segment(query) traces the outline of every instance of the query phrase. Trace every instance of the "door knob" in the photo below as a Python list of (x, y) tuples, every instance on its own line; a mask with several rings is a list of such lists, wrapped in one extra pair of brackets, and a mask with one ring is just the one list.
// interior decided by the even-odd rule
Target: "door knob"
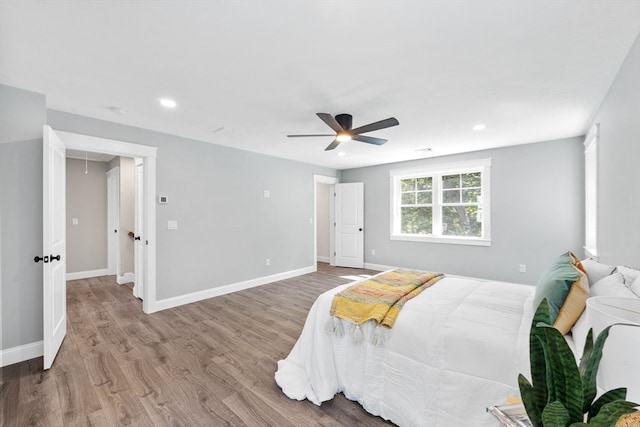
[(60, 255), (55, 256), (51, 255), (49, 256), (51, 257), (49, 257), (52, 263), (55, 260), (60, 261), (61, 257)]
[(140, 240), (140, 236), (138, 236), (133, 239), (139, 241)]
[(359, 231), (363, 231), (363, 229), (361, 228), (359, 228)]
[(47, 256), (41, 257), (38, 256), (34, 257), (34, 262), (36, 262), (36, 263), (42, 260), (44, 263), (48, 263), (49, 261), (49, 257)]

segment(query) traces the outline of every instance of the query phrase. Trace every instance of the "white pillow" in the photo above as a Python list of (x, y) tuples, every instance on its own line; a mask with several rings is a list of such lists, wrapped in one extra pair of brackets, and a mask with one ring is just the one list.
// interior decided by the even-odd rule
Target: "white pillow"
[(625, 283), (628, 287), (632, 284), (637, 277), (640, 276), (640, 271), (624, 266), (618, 266), (617, 271), (621, 273), (623, 276)]
[(625, 285), (623, 275), (617, 272), (602, 279), (593, 285), (590, 290), (590, 297), (599, 296), (604, 296), (627, 297), (636, 298), (637, 296)]
[(630, 290), (638, 297), (640, 297), (640, 275), (637, 276), (635, 280), (630, 286)]
[(611, 275), (615, 271), (616, 267), (604, 264), (601, 263), (592, 259), (584, 259), (581, 263), (587, 275), (590, 287), (592, 286), (600, 280), (605, 277)]
[[(623, 274), (616, 272), (601, 279), (590, 288), (590, 297), (601, 296), (627, 297), (632, 298), (639, 298), (624, 283)], [(586, 340), (587, 333), (591, 326), (587, 321), (586, 309), (576, 322), (572, 328), (572, 336), (575, 344), (577, 357), (581, 357)]]

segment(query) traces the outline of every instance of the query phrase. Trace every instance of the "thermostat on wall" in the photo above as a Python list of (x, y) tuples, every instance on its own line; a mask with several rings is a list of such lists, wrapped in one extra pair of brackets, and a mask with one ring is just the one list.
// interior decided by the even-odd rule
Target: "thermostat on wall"
[(168, 197), (166, 196), (159, 196), (158, 199), (158, 203), (163, 204), (167, 204), (168, 202)]

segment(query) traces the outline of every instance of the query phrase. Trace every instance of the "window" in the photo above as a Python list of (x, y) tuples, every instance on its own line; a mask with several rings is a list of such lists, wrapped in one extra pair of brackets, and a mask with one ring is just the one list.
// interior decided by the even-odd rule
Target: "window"
[(595, 124), (590, 130), (587, 135), (584, 142), (585, 150), (585, 245), (584, 247), (586, 256), (597, 259), (598, 255), (597, 250), (597, 206), (598, 196), (597, 192), (598, 166), (598, 148), (599, 124)]
[(391, 239), (479, 245), (490, 245), (489, 197), (490, 167), (490, 158), (474, 161), (412, 169), (394, 170), (390, 172), (391, 190)]

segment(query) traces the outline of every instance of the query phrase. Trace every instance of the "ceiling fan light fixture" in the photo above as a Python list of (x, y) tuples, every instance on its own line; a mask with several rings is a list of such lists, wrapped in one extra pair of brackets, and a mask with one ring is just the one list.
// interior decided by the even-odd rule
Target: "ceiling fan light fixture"
[(343, 142), (348, 141), (352, 139), (352, 137), (350, 134), (346, 133), (338, 133), (336, 137), (336, 140), (340, 142)]
[(171, 109), (175, 108), (177, 105), (176, 101), (172, 99), (168, 98), (161, 98), (159, 101), (162, 106), (166, 108)]

